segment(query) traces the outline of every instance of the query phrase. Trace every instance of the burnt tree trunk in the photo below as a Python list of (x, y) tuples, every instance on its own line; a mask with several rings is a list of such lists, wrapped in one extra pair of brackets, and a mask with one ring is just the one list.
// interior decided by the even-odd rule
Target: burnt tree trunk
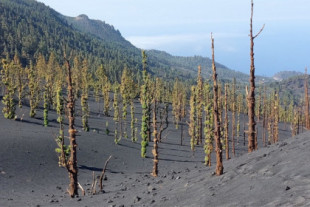
[(216, 175), (218, 175), (218, 176), (223, 174), (223, 170), (222, 155), (222, 147), (220, 129), (219, 115), (218, 106), (218, 93), (217, 76), (215, 63), (214, 56), (214, 40), (211, 32), (211, 42), (212, 56), (212, 60), (213, 80), (213, 89), (214, 97), (213, 101), (214, 125), (214, 137), (216, 145), (216, 150), (215, 148), (216, 156)]
[(236, 118), (235, 120), (236, 104), (236, 98), (235, 94), (236, 90), (236, 80), (234, 77), (233, 81), (232, 96), (232, 122), (231, 126), (232, 130), (232, 135), (231, 139), (232, 143), (232, 151), (234, 157), (235, 155), (235, 126)]
[(256, 124), (255, 119), (255, 75), (254, 54), (254, 40), (262, 31), (264, 27), (263, 25), (262, 29), (259, 32), (259, 33), (254, 36), (253, 35), (252, 23), (253, 17), (253, 7), (254, 5), (253, 0), (251, 0), (251, 8), (250, 29), (250, 56), (251, 60), (250, 71), (250, 80), (249, 78), (250, 86), (249, 91), (247, 99), (248, 99), (248, 132), (248, 152), (253, 152), (255, 149), (255, 132), (256, 134), (255, 128)]
[(226, 149), (225, 147), (226, 151), (225, 149), (226, 153), (226, 160), (230, 159), (229, 158), (229, 143), (228, 136), (229, 138), (228, 133), (228, 111), (227, 96), (228, 85), (226, 83), (225, 86), (225, 128), (224, 126), (225, 130), (225, 143), (226, 147), (225, 145)]
[(307, 68), (305, 68), (305, 111), (306, 127), (308, 131), (310, 128), (309, 112), (309, 104), (308, 89), (308, 81)]
[(153, 137), (154, 135), (153, 142), (153, 148), (152, 152), (153, 156), (153, 170), (151, 175), (155, 177), (159, 176), (158, 175), (158, 145), (157, 122), (156, 111), (157, 105), (157, 101), (155, 96), (154, 101), (153, 118)]
[(72, 80), (72, 76), (71, 67), (69, 62), (66, 58), (66, 63), (68, 72), (67, 76), (68, 86), (67, 93), (68, 91), (68, 101), (67, 106), (68, 112), (69, 128), (68, 133), (69, 131), (70, 147), (70, 157), (68, 161), (68, 169), (70, 182), (68, 190), (70, 196), (73, 197), (78, 196), (78, 175), (77, 158), (77, 154), (76, 150), (77, 146), (76, 139), (76, 131), (74, 127), (74, 123), (75, 119), (74, 115), (75, 111), (75, 100), (73, 91)]

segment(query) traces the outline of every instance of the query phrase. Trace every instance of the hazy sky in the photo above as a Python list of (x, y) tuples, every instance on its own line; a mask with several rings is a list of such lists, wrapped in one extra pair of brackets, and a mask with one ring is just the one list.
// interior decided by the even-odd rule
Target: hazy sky
[[(250, 0), (123, 0), (39, 0), (62, 14), (69, 16), (76, 16), (80, 14), (86, 14), (92, 19), (98, 19), (112, 25), (121, 32), (124, 37), (137, 47), (144, 49), (153, 49), (164, 50), (173, 55), (186, 56), (202, 55), (210, 57), (210, 33), (214, 32), (215, 44), (215, 56), (216, 60), (232, 69), (249, 73), (249, 32)], [(310, 0), (254, 0), (254, 30), (258, 31), (264, 23), (266, 28), (255, 41), (255, 56), (256, 74), (270, 76), (279, 71), (286, 70), (304, 71), (305, 67), (310, 65)]]

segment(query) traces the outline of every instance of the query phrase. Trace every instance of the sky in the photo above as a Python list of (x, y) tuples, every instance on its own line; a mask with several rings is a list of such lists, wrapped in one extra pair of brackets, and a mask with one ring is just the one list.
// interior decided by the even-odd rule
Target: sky
[[(216, 61), (232, 69), (249, 74), (250, 62), (249, 50), (250, 42), (249, 33), (250, 11), (251, 0), (149, 0), (37, 0), (42, 2), (64, 15), (74, 17), (84, 13), (90, 18), (104, 21), (118, 29), (125, 38), (138, 48), (163, 50), (173, 55), (182, 56), (192, 56), (196, 55), (211, 57), (210, 34), (212, 31), (215, 41), (215, 57)], [(304, 72), (305, 67), (310, 66), (310, 0), (254, 0), (254, 10), (253, 25), (254, 33), (259, 31), (265, 23), (264, 31), (254, 40), (256, 75), (271, 76), (280, 71), (290, 70)]]

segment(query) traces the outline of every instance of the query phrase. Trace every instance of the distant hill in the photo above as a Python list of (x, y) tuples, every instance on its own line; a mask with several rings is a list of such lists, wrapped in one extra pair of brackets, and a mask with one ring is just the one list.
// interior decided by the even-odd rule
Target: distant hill
[(277, 81), (280, 81), (288, 79), (295, 76), (299, 76), (303, 75), (303, 73), (294, 71), (282, 71), (277, 73), (272, 77), (272, 78)]
[[(85, 15), (80, 15), (76, 17), (67, 17), (44, 5), (34, 0), (0, 0), (0, 56), (5, 57), (7, 53), (11, 58), (17, 53), (21, 58), (23, 64), (27, 65), (34, 61), (39, 54), (43, 54), (47, 59), (52, 50), (56, 55), (61, 63), (62, 59), (64, 46), (73, 51), (78, 55), (83, 57), (87, 57), (91, 65), (91, 69), (94, 70), (102, 63), (108, 71), (108, 74), (112, 81), (120, 79), (122, 71), (126, 65), (135, 75), (137, 79), (141, 78), (141, 50), (122, 37), (121, 33), (111, 25), (99, 20), (91, 20)], [(198, 65), (201, 65), (204, 77), (210, 78), (211, 70), (211, 61), (209, 58), (197, 56), (191, 57), (183, 57), (173, 56), (165, 52), (153, 50), (147, 51), (149, 68), (148, 69), (152, 75), (163, 77), (167, 80), (174, 80), (176, 77), (183, 80), (192, 80), (196, 78)], [(220, 80), (230, 81), (235, 77), (238, 82), (248, 83), (248, 75), (237, 71), (231, 70), (223, 65), (216, 63)], [(257, 80), (262, 80), (259, 76)]]
[[(198, 65), (201, 65), (202, 69), (202, 73), (205, 78), (210, 78), (211, 72), (211, 59), (204, 57), (199, 56), (189, 57), (174, 56), (163, 51), (153, 50), (148, 50), (147, 53), (149, 59), (148, 61), (150, 65), (154, 70), (152, 72), (162, 77), (169, 77), (169, 72), (174, 77), (187, 78), (196, 77)], [(108, 40), (112, 42), (117, 42), (121, 44), (125, 47), (134, 47), (126, 39), (122, 37), (120, 32), (114, 29), (114, 27), (108, 24), (103, 21), (97, 20), (93, 20), (89, 19), (86, 15), (83, 14), (76, 17), (64, 17), (67, 22), (74, 27), (80, 31), (86, 34), (91, 34), (103, 40)], [(243, 73), (232, 70), (221, 64), (216, 63), (218, 71), (219, 77), (223, 80), (232, 80), (235, 76), (239, 82), (248, 82), (248, 75)]]
[[(296, 104), (297, 103), (304, 99), (304, 89), (305, 79), (305, 75), (303, 74), (304, 75), (295, 76), (285, 79), (281, 80), (283, 81), (278, 81), (267, 84), (268, 87), (273, 88), (279, 91), (281, 96), (284, 97), (286, 97), (290, 100), (294, 100)], [(310, 78), (308, 74), (308, 83), (310, 87)]]
[(70, 25), (85, 34), (91, 34), (103, 40), (105, 40), (111, 42), (118, 43), (125, 46), (126, 47), (134, 47), (131, 43), (124, 38), (119, 31), (115, 29), (112, 25), (106, 24), (105, 22), (98, 20), (93, 20), (89, 19), (87, 15), (83, 14), (80, 15), (76, 17), (72, 17), (62, 16), (68, 23)]

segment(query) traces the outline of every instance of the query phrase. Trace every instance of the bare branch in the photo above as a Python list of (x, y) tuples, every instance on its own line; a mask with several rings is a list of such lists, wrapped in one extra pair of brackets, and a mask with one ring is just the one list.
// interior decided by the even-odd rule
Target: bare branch
[(260, 30), (253, 38), (254, 40), (258, 35), (259, 37), (259, 35), (263, 30), (265, 26), (265, 23)]
[(95, 177), (95, 172), (93, 171), (92, 173), (93, 177), (93, 181), (91, 187), (91, 192), (93, 195), (96, 194), (96, 185), (97, 179)]
[(102, 183), (103, 179), (106, 169), (107, 165), (109, 161), (112, 157), (112, 155), (110, 155), (108, 159), (106, 161), (103, 169), (102, 172), (101, 177), (100, 175), (99, 181), (100, 191), (104, 190), (103, 189), (103, 187)]
[(82, 195), (85, 196), (85, 191), (80, 183), (78, 181), (78, 186), (81, 190), (82, 191)]

